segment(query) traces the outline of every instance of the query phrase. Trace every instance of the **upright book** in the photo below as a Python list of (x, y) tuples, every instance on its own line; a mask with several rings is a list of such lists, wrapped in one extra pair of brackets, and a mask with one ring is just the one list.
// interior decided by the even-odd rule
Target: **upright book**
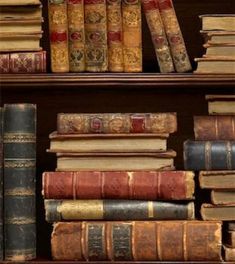
[(36, 256), (36, 221), (35, 202), (36, 146), (36, 105), (28, 104), (5, 104), (4, 107), (4, 189), (4, 210), (5, 260), (12, 261), (22, 261), (34, 259)]

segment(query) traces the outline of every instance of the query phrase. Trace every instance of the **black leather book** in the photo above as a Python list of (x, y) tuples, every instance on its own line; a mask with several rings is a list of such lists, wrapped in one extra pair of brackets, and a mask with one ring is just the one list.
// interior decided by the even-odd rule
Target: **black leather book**
[(5, 260), (16, 261), (21, 261), (34, 259), (36, 256), (36, 243), (35, 200), (35, 180), (36, 158), (36, 106), (31, 104), (4, 104), (4, 128), (3, 132), (4, 150), (4, 234)]
[(195, 141), (189, 140), (184, 142), (184, 166), (185, 170), (192, 170), (196, 171), (205, 170), (235, 170), (235, 141)]
[(3, 260), (3, 109), (4, 108), (0, 107), (0, 260)]

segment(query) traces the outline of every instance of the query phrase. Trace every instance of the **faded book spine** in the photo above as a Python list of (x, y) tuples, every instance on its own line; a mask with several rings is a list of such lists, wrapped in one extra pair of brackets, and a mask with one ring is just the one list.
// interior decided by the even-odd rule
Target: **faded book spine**
[(58, 133), (63, 134), (72, 134), (79, 133), (83, 134), (92, 133), (116, 133), (114, 134), (123, 133), (171, 133), (176, 132), (177, 128), (177, 118), (176, 113), (140, 113), (142, 114), (134, 113), (109, 113), (85, 114), (69, 113), (67, 114), (61, 113), (57, 115), (57, 129)]
[(106, 4), (106, 0), (84, 0), (84, 9), (85, 31), (85, 65), (86, 71), (91, 72), (104, 72), (108, 70), (108, 56), (107, 33), (107, 19)]
[(4, 245), (3, 236), (3, 157), (4, 159), (3, 154), (3, 109), (4, 108), (0, 107), (0, 260), (3, 260), (3, 253), (4, 255), (3, 248), (3, 243)]
[(48, 9), (49, 25), (50, 41), (51, 63), (51, 68), (52, 72), (69, 72), (69, 62), (68, 39), (68, 27), (67, 8), (67, 4), (65, 0), (48, 0)]
[(147, 22), (151, 35), (152, 40), (154, 47), (157, 60), (159, 65), (160, 71), (160, 72), (165, 73), (175, 72), (174, 67), (174, 66), (168, 42), (165, 32), (164, 26), (162, 21), (158, 5), (156, 1), (157, 0), (142, 0), (142, 4)]
[(123, 45), (124, 67), (124, 72), (142, 72), (142, 37), (141, 14), (141, 4), (140, 0), (124, 0), (122, 4), (123, 29)]
[(67, 13), (68, 11), (68, 26), (69, 54), (69, 67), (71, 72), (81, 72), (85, 71), (85, 41), (84, 20), (84, 4), (83, 0), (68, 0)]
[(194, 116), (194, 129), (195, 139), (198, 140), (235, 140), (235, 116), (223, 115), (225, 116), (218, 116), (214, 115), (216, 116)]
[(221, 260), (221, 246), (222, 242), (221, 233), (221, 222), (211, 221), (155, 221), (99, 222), (71, 222), (63, 223), (61, 222), (54, 224), (51, 240), (52, 256), (54, 260), (111, 260), (127, 261), (129, 260), (144, 261), (158, 260), (163, 261), (180, 261), (184, 260), (191, 261), (212, 261)]
[(44, 51), (40, 51), (38, 52), (24, 52), (14, 53), (0, 54), (0, 73), (41, 73), (46, 72), (46, 52)]
[(205, 170), (209, 171), (212, 170), (235, 170), (235, 141), (196, 141), (188, 140), (184, 142), (184, 166), (185, 170), (192, 170), (196, 171)]
[(122, 17), (121, 0), (107, 0), (107, 28), (108, 34), (107, 39), (108, 37), (108, 70), (111, 72), (123, 72), (124, 70), (123, 49), (123, 38), (122, 21)]
[(36, 256), (36, 219), (35, 210), (35, 185), (36, 151), (36, 106), (31, 104), (6, 104), (4, 107), (4, 221), (5, 243), (5, 259), (12, 261), (22, 261), (34, 259)]
[(193, 199), (194, 189), (194, 173), (190, 171), (113, 171), (109, 172), (99, 171), (80, 171), (75, 172), (43, 172), (43, 194), (45, 199), (129, 199), (152, 200), (182, 200)]
[(131, 200), (52, 200), (45, 200), (46, 221), (51, 222), (81, 220), (102, 220), (100, 219), (109, 220), (146, 220), (150, 219), (154, 220), (172, 220), (177, 219), (182, 220), (195, 218), (194, 213), (194, 203), (192, 202), (182, 204), (170, 202), (149, 201)]
[(185, 44), (180, 27), (175, 11), (172, 1), (173, 0), (156, 0), (158, 3), (162, 19), (167, 37), (167, 38), (169, 42), (171, 52), (173, 59), (174, 65), (177, 72), (187, 72), (192, 70), (191, 64), (189, 58), (186, 48)]

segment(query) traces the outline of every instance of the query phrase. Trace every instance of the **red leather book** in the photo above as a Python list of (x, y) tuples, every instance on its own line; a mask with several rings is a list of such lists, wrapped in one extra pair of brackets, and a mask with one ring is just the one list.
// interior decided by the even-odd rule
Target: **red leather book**
[(45, 51), (41, 51), (39, 52), (26, 52), (14, 53), (0, 54), (0, 73), (39, 73), (46, 72), (46, 53)]
[(129, 199), (152, 200), (182, 200), (193, 199), (194, 187), (194, 173), (190, 171), (72, 171), (65, 172), (43, 172), (43, 189), (42, 191), (45, 199)]

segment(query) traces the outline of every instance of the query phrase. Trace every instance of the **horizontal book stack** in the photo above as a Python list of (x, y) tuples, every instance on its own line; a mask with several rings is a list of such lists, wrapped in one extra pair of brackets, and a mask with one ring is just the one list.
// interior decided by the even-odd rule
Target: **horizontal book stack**
[(50, 37), (51, 59), (51, 68), (52, 72), (82, 72), (86, 71), (91, 72), (142, 72), (142, 23), (141, 8), (142, 6), (145, 14), (159, 66), (160, 72), (166, 73), (171, 72), (186, 72), (191, 70), (191, 66), (184, 41), (173, 5), (172, 0), (106, 0), (62, 0), (56, 1), (52, 0), (48, 0), (49, 25)]
[(10, 1), (4, 0), (0, 2), (0, 68), (0, 73), (38, 73), (46, 71), (46, 53), (42, 49), (40, 45), (40, 40), (42, 37), (42, 27), (41, 25), (43, 21), (42, 14), (42, 6), (39, 0), (18, 0)]
[(201, 33), (205, 41), (204, 48), (206, 48), (206, 52), (202, 58), (197, 58), (194, 60), (198, 63), (197, 70), (193, 73), (202, 73), (231, 74), (235, 74), (235, 18), (235, 14), (208, 14), (206, 15), (201, 15), (200, 17), (202, 21), (202, 28)]
[(223, 250), (224, 254), (224, 259), (227, 261), (234, 261), (235, 259), (235, 222), (231, 222), (233, 221), (229, 222), (228, 222), (225, 228), (225, 235), (223, 240), (224, 240)]

